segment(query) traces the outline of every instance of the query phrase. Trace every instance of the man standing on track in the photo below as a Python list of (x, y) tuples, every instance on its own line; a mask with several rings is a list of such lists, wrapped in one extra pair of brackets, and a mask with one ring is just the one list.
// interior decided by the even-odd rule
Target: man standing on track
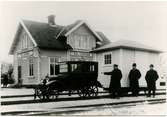
[(109, 92), (111, 93), (113, 98), (119, 97), (118, 98), (120, 97), (121, 89), (121, 82), (120, 82), (122, 77), (122, 73), (120, 69), (118, 69), (118, 65), (114, 64), (114, 70), (110, 72), (104, 72), (105, 75), (111, 75), (111, 79), (109, 88)]
[(139, 81), (138, 80), (140, 79), (141, 75), (140, 71), (136, 68), (136, 63), (133, 63), (132, 68), (130, 71), (129, 76), (128, 75), (129, 79), (130, 83), (129, 81), (130, 85), (130, 90), (132, 91), (132, 95), (135, 96), (137, 96), (139, 92)]
[(154, 68), (153, 64), (150, 65), (150, 69), (151, 70), (147, 71), (145, 78), (147, 83), (148, 93), (148, 95), (146, 96), (150, 97), (151, 95), (151, 90), (153, 93), (152, 92), (153, 96), (154, 97), (155, 97), (156, 83), (156, 81), (159, 77), (157, 71), (154, 70), (153, 68)]

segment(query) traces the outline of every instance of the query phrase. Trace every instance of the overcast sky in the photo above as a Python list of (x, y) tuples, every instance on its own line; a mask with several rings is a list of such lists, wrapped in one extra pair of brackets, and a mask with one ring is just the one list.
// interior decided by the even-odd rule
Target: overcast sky
[(51, 14), (55, 14), (56, 16), (55, 23), (62, 25), (67, 25), (74, 22), (79, 19), (87, 20), (87, 21), (93, 28), (95, 30), (101, 31), (112, 41), (120, 40), (121, 39), (132, 40), (162, 49), (167, 51), (167, 2), (36, 2), (30, 1), (32, 2), (0, 2), (0, 49), (1, 47), (0, 54), (0, 61), (7, 61), (11, 62), (13, 57), (8, 55), (9, 49), (12, 43), (20, 19), (27, 19), (37, 21), (47, 22), (47, 16)]

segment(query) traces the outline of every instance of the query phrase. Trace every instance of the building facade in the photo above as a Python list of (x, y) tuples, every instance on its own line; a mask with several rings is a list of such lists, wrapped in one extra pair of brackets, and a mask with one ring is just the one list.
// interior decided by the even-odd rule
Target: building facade
[(123, 76), (121, 83), (122, 87), (129, 87), (129, 82), (128, 75), (130, 71), (132, 68), (132, 64), (135, 63), (137, 64), (137, 68), (140, 70), (141, 74), (141, 78), (139, 79), (139, 83), (140, 87), (146, 87), (147, 85), (145, 79), (146, 72), (149, 70), (149, 66), (150, 64), (154, 64), (155, 68), (158, 72), (159, 74), (159, 78), (157, 82), (157, 88), (164, 88), (165, 90), (165, 80), (162, 76), (162, 69), (160, 63), (160, 59), (159, 54), (162, 52), (153, 48), (136, 42), (127, 40), (119, 40), (121, 41), (114, 42), (110, 44), (106, 45), (95, 50), (94, 49), (95, 54), (96, 52), (97, 60), (104, 62), (99, 62), (99, 71), (102, 71), (98, 73), (99, 79), (99, 80), (105, 87), (109, 87), (110, 80), (110, 76), (104, 75), (103, 72), (110, 71), (113, 69), (113, 64), (118, 64), (120, 69), (121, 69)]
[[(98, 80), (105, 86), (103, 87), (108, 87), (108, 83), (109, 78), (101, 73), (104, 71), (108, 71), (112, 70), (112, 64), (118, 64), (123, 73), (122, 86), (128, 86), (128, 81), (127, 74), (129, 71), (133, 62), (137, 63), (143, 74), (143, 79), (145, 74), (144, 74), (147, 70), (150, 63), (157, 63), (158, 68), (158, 56), (160, 51), (150, 48), (143, 46), (137, 48), (130, 45), (126, 46), (125, 42), (121, 48), (121, 45), (117, 44), (118, 42), (111, 43), (105, 36), (102, 32), (98, 32), (92, 29), (90, 25), (85, 21), (79, 20), (70, 25), (64, 26), (57, 25), (54, 21), (54, 16), (48, 16), (48, 23), (44, 23), (25, 20), (21, 21), (19, 25), (12, 45), (10, 50), (10, 54), (14, 55), (14, 76), (16, 83), (20, 83), (24, 85), (31, 85), (38, 84), (47, 74), (51, 77), (57, 75), (58, 71), (57, 64), (62, 61), (97, 61), (99, 64), (99, 73)], [(143, 85), (146, 83), (142, 80), (141, 84)]]

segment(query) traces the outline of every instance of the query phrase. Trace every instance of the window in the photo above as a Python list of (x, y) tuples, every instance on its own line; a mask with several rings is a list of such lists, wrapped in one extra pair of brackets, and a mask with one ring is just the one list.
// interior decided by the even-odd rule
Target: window
[(30, 58), (29, 61), (29, 76), (33, 76), (34, 74), (34, 63), (33, 58)]
[(112, 62), (112, 55), (110, 54), (105, 54), (104, 57), (104, 64), (111, 64)]
[(21, 45), (23, 50), (24, 49), (28, 47), (28, 37), (24, 32), (22, 38)]
[(73, 64), (69, 65), (71, 66), (71, 72), (81, 72), (82, 69), (81, 64)]
[(57, 75), (59, 72), (59, 67), (57, 63), (58, 62), (58, 58), (50, 58), (50, 75), (52, 76), (53, 75)]
[(93, 72), (95, 71), (95, 65), (90, 65), (90, 71)]
[(87, 41), (86, 46), (87, 49), (90, 49), (91, 45), (90, 44), (90, 39), (91, 41), (90, 36), (87, 36), (86, 41)]
[(60, 64), (60, 73), (63, 73), (68, 72), (68, 65), (66, 64)]
[(91, 37), (87, 35), (74, 35), (73, 40), (74, 47), (77, 49), (90, 49), (90, 46), (92, 45), (89, 44), (91, 39)]

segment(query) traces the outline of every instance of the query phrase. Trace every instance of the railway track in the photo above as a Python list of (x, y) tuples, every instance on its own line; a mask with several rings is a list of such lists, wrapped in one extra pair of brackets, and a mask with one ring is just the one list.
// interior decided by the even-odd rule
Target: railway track
[(27, 95), (29, 96), (24, 95), (20, 95), (2, 96), (1, 99), (1, 115), (31, 115), (29, 116), (38, 115), (59, 115), (70, 114), (89, 111), (93, 109), (100, 108), (115, 108), (130, 107), (134, 106), (147, 104), (151, 105), (165, 103), (166, 101), (166, 92), (164, 91), (159, 91), (161, 92), (157, 92), (157, 94), (156, 98), (146, 98), (146, 96), (144, 96), (144, 93), (141, 93), (140, 96), (136, 97), (132, 97), (129, 95), (124, 95), (126, 96), (119, 98), (121, 99), (111, 99), (108, 93), (106, 92), (100, 92), (98, 96), (97, 97), (85, 98), (81, 98), (76, 94), (74, 93), (73, 95), (69, 96), (65, 93), (60, 95), (60, 97), (56, 100), (44, 101), (38, 100), (40, 99), (35, 100), (33, 99), (33, 95)]

